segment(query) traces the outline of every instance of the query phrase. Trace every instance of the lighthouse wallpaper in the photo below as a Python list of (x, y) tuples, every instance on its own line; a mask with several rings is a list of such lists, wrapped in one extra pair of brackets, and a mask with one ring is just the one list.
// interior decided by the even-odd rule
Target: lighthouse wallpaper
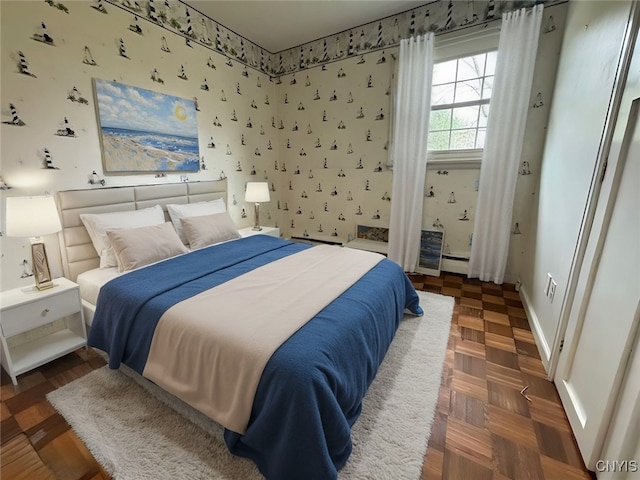
[[(228, 178), (228, 211), (240, 228), (252, 225), (243, 198), (246, 181), (268, 181), (272, 200), (261, 206), (261, 222), (279, 227), (284, 237), (301, 236), (345, 243), (356, 235), (358, 226), (388, 228), (393, 170), (388, 165), (395, 59), (401, 38), (434, 31), (436, 44), (497, 26), (502, 12), (534, 3), (496, 0), (461, 2), (440, 0), (280, 52), (270, 52), (178, 0), (131, 2), (127, 0), (33, 1), (1, 1), (0, 81), (2, 210), (6, 195), (39, 195), (63, 190)], [(535, 191), (567, 7), (566, 2), (546, 2), (520, 175), (518, 183), (508, 271), (517, 271), (528, 234), (529, 200)], [(446, 231), (443, 253), (453, 258), (468, 258), (475, 219), (475, 206), (480, 164), (455, 163), (428, 167), (425, 188), (423, 228)], [(106, 137), (108, 150), (116, 152), (134, 144), (140, 153), (151, 147), (169, 150), (168, 144), (156, 136), (122, 136), (124, 126), (106, 123), (109, 101), (131, 126), (144, 118), (146, 127), (155, 128), (168, 118), (182, 126), (189, 124), (188, 134), (172, 128), (181, 157), (140, 167), (103, 161)], [(20, 278), (30, 257), (27, 241), (0, 236), (4, 255), (0, 260), (2, 289), (29, 283)], [(184, 111), (170, 102), (133, 113), (125, 98), (108, 97), (99, 82), (131, 89), (149, 97), (182, 99)], [(47, 238), (53, 276), (61, 275), (56, 235)]]

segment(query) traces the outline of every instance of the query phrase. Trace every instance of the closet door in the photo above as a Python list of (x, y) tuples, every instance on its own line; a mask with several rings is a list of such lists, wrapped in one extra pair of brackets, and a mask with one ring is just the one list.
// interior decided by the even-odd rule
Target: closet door
[(622, 107), (615, 130), (623, 132), (620, 143), (615, 140), (611, 148), (609, 177), (604, 181), (579, 283), (555, 377), (555, 382), (586, 465), (590, 470), (596, 470), (596, 463), (600, 458), (604, 440), (629, 357), (637, 328), (640, 299), (640, 251), (638, 247), (640, 235), (640, 97), (629, 106)]

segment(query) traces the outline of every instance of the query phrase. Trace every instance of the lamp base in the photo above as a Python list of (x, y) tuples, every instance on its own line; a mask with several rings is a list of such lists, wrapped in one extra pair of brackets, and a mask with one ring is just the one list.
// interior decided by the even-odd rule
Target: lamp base
[(253, 231), (261, 231), (262, 227), (259, 226), (259, 203), (255, 203), (254, 212), (254, 225), (252, 228)]

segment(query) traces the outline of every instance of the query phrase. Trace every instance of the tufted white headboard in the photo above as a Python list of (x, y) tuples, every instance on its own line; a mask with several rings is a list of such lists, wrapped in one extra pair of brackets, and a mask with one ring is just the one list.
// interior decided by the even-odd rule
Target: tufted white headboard
[(167, 204), (182, 204), (214, 200), (222, 197), (227, 204), (227, 180), (222, 180), (134, 186), (112, 187), (93, 189), (58, 191), (56, 195), (56, 201), (63, 229), (59, 234), (62, 264), (65, 277), (75, 281), (78, 275), (85, 271), (99, 267), (99, 257), (80, 218), (81, 213), (100, 213), (133, 210), (161, 205), (165, 212), (165, 217), (169, 220), (166, 209)]

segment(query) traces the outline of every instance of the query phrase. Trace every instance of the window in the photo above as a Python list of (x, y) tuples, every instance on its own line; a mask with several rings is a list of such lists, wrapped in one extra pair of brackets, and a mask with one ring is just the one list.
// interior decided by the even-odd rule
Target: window
[(429, 128), (428, 149), (433, 153), (476, 150), (477, 155), (483, 149), (492, 90), (497, 52), (491, 51), (434, 64), (430, 121)]

